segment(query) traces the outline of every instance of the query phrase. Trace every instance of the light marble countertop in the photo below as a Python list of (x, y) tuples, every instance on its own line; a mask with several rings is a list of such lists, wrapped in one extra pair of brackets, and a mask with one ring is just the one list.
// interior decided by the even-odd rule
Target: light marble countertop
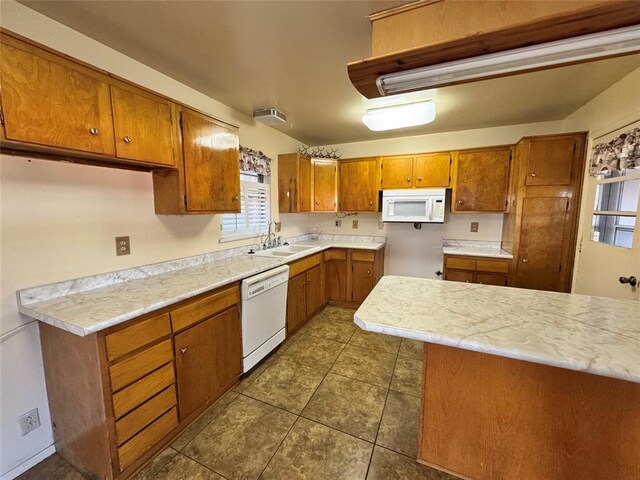
[(640, 302), (581, 295), (394, 276), (384, 276), (354, 315), (355, 323), (365, 330), (491, 354), (640, 383)]
[(85, 336), (219, 287), (254, 275), (322, 250), (335, 247), (377, 250), (385, 246), (384, 237), (366, 237), (358, 238), (324, 235), (319, 240), (301, 239), (290, 244), (310, 245), (314, 248), (303, 253), (283, 258), (266, 257), (247, 254), (249, 247), (217, 252), (156, 264), (21, 290), (17, 292), (19, 312), (38, 320), (63, 329), (80, 336)]
[(443, 254), (448, 255), (471, 256), (507, 259), (512, 259), (514, 256), (501, 248), (501, 242), (485, 241), (453, 240), (449, 239), (443, 239)]

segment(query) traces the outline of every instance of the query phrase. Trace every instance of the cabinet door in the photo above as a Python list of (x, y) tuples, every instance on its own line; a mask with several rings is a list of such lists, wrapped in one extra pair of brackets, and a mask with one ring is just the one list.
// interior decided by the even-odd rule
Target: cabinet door
[(300, 205), (299, 212), (307, 212), (311, 211), (311, 174), (312, 172), (311, 159), (305, 156), (300, 155), (299, 160), (299, 175), (297, 183), (298, 185), (298, 192), (300, 200)]
[(525, 182), (527, 186), (558, 185), (567, 185), (571, 183), (571, 174), (575, 144), (575, 140), (573, 136), (565, 136), (561, 137), (546, 137), (530, 139), (527, 158), (526, 177)]
[(568, 212), (567, 207), (569, 199), (565, 197), (525, 197), (522, 201), (522, 221), (515, 283), (515, 287), (562, 292), (565, 272), (562, 272), (562, 261), (566, 238), (565, 229), (570, 227), (567, 221)]
[(322, 277), (321, 266), (319, 265), (314, 267), (306, 272), (306, 286), (307, 296), (306, 309), (307, 317), (311, 316), (314, 313), (323, 305), (322, 284)]
[(372, 262), (352, 261), (352, 301), (360, 303), (366, 298), (373, 288), (374, 284), (374, 265)]
[(340, 163), (340, 173), (339, 206), (341, 211), (370, 211), (374, 212), (378, 210), (378, 195), (379, 187), (377, 162), (377, 158), (368, 158), (355, 161), (344, 161)]
[(507, 275), (492, 273), (476, 272), (476, 283), (489, 285), (502, 286), (507, 286), (507, 279), (508, 279)]
[(18, 141), (108, 155), (113, 155), (115, 151), (110, 94), (108, 85), (82, 68), (75, 69), (70, 62), (56, 62), (14, 47), (4, 41), (11, 42), (8, 37), (2, 36), (0, 69), (1, 91), (5, 135), (8, 140)]
[(384, 157), (381, 161), (381, 189), (393, 189), (412, 188), (413, 184), (414, 162), (414, 157), (410, 156), (399, 156), (395, 157)]
[(181, 112), (184, 160), (184, 173), (186, 186), (187, 210), (194, 212), (230, 212), (239, 213), (241, 207), (240, 196), (239, 151), (237, 133), (233, 129), (197, 113), (184, 110)]
[(475, 281), (474, 276), (474, 271), (449, 269), (446, 269), (444, 274), (445, 280), (472, 283)]
[(241, 326), (238, 307), (234, 307), (174, 336), (180, 419), (188, 418), (211, 399), (219, 395), (224, 388), (236, 380), (242, 372), (242, 353)]
[(112, 101), (116, 142), (116, 153), (118, 157), (166, 165), (174, 165), (172, 133), (171, 108), (169, 101), (151, 95), (144, 92), (136, 92), (132, 90), (111, 86)]
[(313, 168), (313, 211), (320, 212), (333, 212), (337, 210), (337, 162), (333, 160), (317, 160), (312, 160)]
[(418, 188), (443, 187), (449, 187), (450, 183), (450, 177), (451, 155), (448, 153), (437, 153), (425, 155), (416, 156), (414, 164), (414, 186)]
[(326, 281), (326, 295), (328, 300), (341, 301), (347, 301), (347, 265), (346, 254), (344, 260), (330, 260), (325, 263)]
[(509, 170), (511, 154), (509, 148), (460, 152), (454, 162), (454, 176), (452, 210), (456, 212), (481, 212), (485, 211), (494, 212), (505, 211), (507, 197)]
[(307, 317), (306, 308), (306, 273), (302, 273), (290, 279), (288, 283), (287, 302), (287, 335), (289, 335), (300, 327), (305, 321)]

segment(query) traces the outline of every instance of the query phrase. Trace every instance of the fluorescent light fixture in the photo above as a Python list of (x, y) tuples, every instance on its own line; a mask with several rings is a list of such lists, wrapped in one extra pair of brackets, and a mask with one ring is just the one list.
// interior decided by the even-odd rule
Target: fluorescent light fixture
[(396, 129), (422, 125), (432, 122), (435, 118), (436, 114), (435, 102), (431, 101), (420, 102), (370, 109), (363, 115), (362, 120), (365, 125), (372, 131), (380, 131)]
[(479, 79), (491, 76), (499, 76), (522, 71), (584, 61), (636, 52), (640, 51), (640, 26), (634, 26), (597, 33), (491, 54), (379, 76), (375, 82), (381, 95), (394, 94), (419, 89), (431, 88), (445, 84)]

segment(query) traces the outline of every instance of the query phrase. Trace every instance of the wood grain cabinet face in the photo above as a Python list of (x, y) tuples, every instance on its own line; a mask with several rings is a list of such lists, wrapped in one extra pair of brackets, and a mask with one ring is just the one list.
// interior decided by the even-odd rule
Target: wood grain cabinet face
[(114, 120), (116, 153), (118, 157), (171, 166), (175, 165), (173, 143), (171, 109), (169, 101), (141, 91), (136, 92), (132, 89), (118, 87), (111, 85), (111, 92)]
[(571, 183), (572, 175), (572, 162), (576, 144), (574, 136), (563, 137), (531, 139), (529, 143), (529, 150), (527, 158), (526, 175), (525, 183), (527, 186), (550, 185), (567, 185)]
[(451, 153), (438, 153), (415, 156), (414, 165), (413, 183), (416, 188), (432, 188), (436, 187), (445, 188), (450, 186)]
[(312, 159), (313, 195), (313, 200), (312, 211), (317, 212), (333, 212), (337, 211), (337, 190), (338, 184), (337, 161), (333, 160), (328, 160)]
[(374, 263), (372, 262), (352, 260), (352, 301), (360, 303), (366, 298), (373, 288), (374, 284)]
[(323, 303), (322, 273), (320, 264), (319, 266), (314, 267), (306, 272), (306, 312), (309, 317), (322, 307)]
[(500, 286), (507, 286), (508, 282), (511, 260), (484, 257), (456, 256), (444, 255), (444, 280)]
[(381, 189), (394, 189), (413, 188), (414, 162), (414, 156), (394, 156), (392, 157), (384, 157), (381, 161)]
[(378, 194), (380, 186), (380, 182), (378, 176), (378, 162), (377, 158), (364, 158), (362, 159), (356, 159), (344, 160), (340, 162), (339, 210), (344, 211), (378, 211)]
[(2, 34), (0, 71), (2, 108), (3, 108), (5, 136), (9, 140), (114, 156), (115, 150), (109, 85), (86, 69), (76, 68), (69, 62), (57, 61), (14, 46), (16, 41)]
[(454, 169), (453, 180), (452, 212), (504, 212), (506, 209), (511, 152), (509, 147), (493, 149), (486, 149), (471, 151), (462, 151), (458, 153), (453, 162)]
[(302, 273), (290, 279), (288, 283), (287, 302), (287, 335), (289, 335), (297, 330), (301, 326), (303, 325), (307, 318), (306, 295), (306, 273)]
[(347, 302), (347, 270), (348, 266), (347, 257), (347, 250), (343, 249), (330, 249), (325, 252), (325, 271), (327, 299), (331, 301), (338, 301)]
[(278, 156), (278, 187), (279, 209), (279, 213), (295, 213), (311, 211), (312, 203), (311, 193), (312, 173), (311, 158), (295, 153), (290, 154), (282, 154)]

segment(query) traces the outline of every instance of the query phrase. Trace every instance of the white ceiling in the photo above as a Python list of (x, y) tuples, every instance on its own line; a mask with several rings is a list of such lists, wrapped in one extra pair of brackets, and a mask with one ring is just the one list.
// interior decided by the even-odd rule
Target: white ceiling
[(323, 145), (408, 135), (562, 119), (640, 65), (640, 54), (522, 75), (444, 88), (437, 91), (437, 118), (432, 124), (393, 132), (371, 132), (359, 121), (365, 106), (364, 98), (352, 86), (347, 76), (346, 63), (370, 56), (370, 26), (366, 15), (407, 2), (403, 1), (161, 1), (39, 1), (21, 0), (23, 4), (170, 76), (248, 115), (256, 108), (275, 107), (287, 113), (288, 123), (278, 129), (309, 145)]

